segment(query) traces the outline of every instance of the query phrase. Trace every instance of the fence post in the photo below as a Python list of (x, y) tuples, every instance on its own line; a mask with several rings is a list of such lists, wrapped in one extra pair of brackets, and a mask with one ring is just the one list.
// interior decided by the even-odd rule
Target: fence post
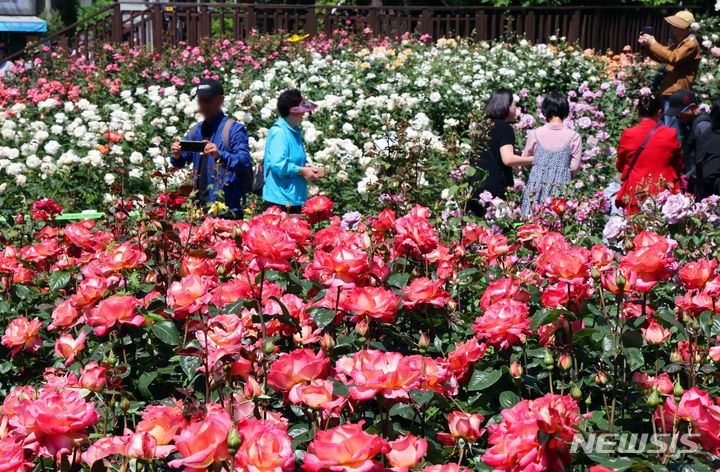
[(251, 30), (256, 28), (256, 17), (255, 10), (253, 6), (248, 6), (245, 19), (245, 26), (247, 36), (251, 33)]
[(378, 12), (376, 8), (371, 7), (368, 11), (366, 22), (369, 28), (371, 29), (373, 34), (379, 34), (381, 29), (379, 23)]
[(67, 35), (63, 35), (59, 41), (58, 44), (59, 49), (66, 51), (69, 49), (69, 42), (68, 37)]
[(151, 20), (152, 26), (152, 40), (153, 48), (157, 53), (162, 49), (163, 45), (163, 13), (161, 5), (154, 5), (152, 8)]
[(310, 7), (307, 11), (305, 16), (304, 33), (309, 34), (313, 36), (317, 34), (317, 16), (314, 8)]
[(419, 29), (421, 34), (433, 36), (432, 19), (432, 10), (424, 9), (421, 14), (420, 21)]
[[(530, 10), (525, 18), (524, 36), (530, 41), (535, 42), (536, 40), (536, 19), (534, 11)], [(543, 38), (544, 41), (548, 38)]]
[(579, 39), (579, 35), (581, 22), (581, 9), (576, 9), (571, 18), (568, 35), (568, 42), (573, 43)]
[(198, 39), (200, 43), (204, 39), (212, 37), (212, 22), (209, 10), (206, 6), (201, 6), (198, 16)]
[(120, 4), (116, 3), (113, 8), (112, 19), (111, 34), (112, 42), (117, 43), (121, 43), (123, 38), (123, 28), (122, 13)]
[(485, 39), (484, 34), (486, 27), (486, 17), (484, 9), (477, 9), (475, 13), (475, 41), (481, 41)]

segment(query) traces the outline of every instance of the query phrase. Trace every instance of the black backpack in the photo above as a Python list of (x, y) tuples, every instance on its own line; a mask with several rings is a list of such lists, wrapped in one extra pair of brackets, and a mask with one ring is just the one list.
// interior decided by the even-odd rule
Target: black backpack
[(720, 195), (720, 148), (712, 153), (708, 152), (696, 163), (694, 175), (691, 181), (693, 193), (698, 201), (712, 195)]
[(701, 200), (711, 195), (720, 195), (720, 130), (716, 129), (704, 134), (697, 148), (697, 161), (694, 168), (688, 175), (688, 180), (690, 189), (695, 195), (697, 200)]

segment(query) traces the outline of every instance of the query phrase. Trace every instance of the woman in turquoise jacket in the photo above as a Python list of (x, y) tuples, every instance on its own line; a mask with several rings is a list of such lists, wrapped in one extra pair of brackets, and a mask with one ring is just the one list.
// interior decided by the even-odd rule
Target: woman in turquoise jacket
[(299, 126), (303, 119), (305, 113), (311, 113), (318, 107), (313, 103), (304, 99), (298, 90), (289, 90), (282, 93), (277, 100), (277, 106), (280, 116), (270, 129), (267, 136), (263, 165), (263, 169), (265, 180), (262, 196), (268, 207), (278, 205), (291, 213), (299, 213), (307, 198), (307, 181), (319, 179), (324, 176), (324, 168), (307, 166), (307, 156), (305, 151)]

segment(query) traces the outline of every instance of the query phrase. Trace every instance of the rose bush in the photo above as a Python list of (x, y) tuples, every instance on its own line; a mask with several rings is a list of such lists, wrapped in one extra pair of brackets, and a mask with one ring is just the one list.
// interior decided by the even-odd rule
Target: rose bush
[[(573, 182), (579, 196), (589, 196), (615, 177), (612, 161), (620, 132), (634, 120), (633, 101), (652, 80), (650, 66), (631, 55), (604, 56), (572, 47), (561, 40), (536, 46), (525, 41), (482, 43), (444, 38), (434, 43), (423, 37), (385, 38), (339, 31), (331, 37), (320, 36), (300, 42), (288, 42), (282, 37), (252, 37), (246, 42), (219, 41), (196, 47), (177, 46), (160, 53), (109, 45), (95, 51), (92, 61), (47, 50), (29, 69), (19, 66), (14, 79), (0, 84), (0, 205), (7, 217), (27, 208), (34, 200), (51, 197), (68, 210), (100, 209), (121, 197), (150, 196), (189, 181), (188, 172), (167, 173), (169, 145), (197, 121), (197, 105), (191, 97), (193, 85), (202, 77), (220, 77), (226, 82), (226, 110), (249, 128), (254, 162), (261, 161), (266, 133), (275, 116), (275, 98), (284, 88), (299, 87), (305, 95), (319, 102), (322, 107), (302, 127), (311, 160), (326, 165), (328, 178), (311, 187), (311, 192), (331, 195), (339, 210), (394, 208), (405, 212), (418, 202), (439, 211), (453, 212), (464, 204), (463, 176), (474, 171), (466, 165), (478, 146), (472, 142), (484, 128), (478, 114), (493, 88), (510, 87), (517, 95), (524, 114), (517, 125), (521, 145), (526, 131), (541, 121), (537, 106), (542, 95), (550, 89), (560, 89), (571, 97), (571, 115), (567, 123), (582, 134), (584, 145), (583, 179)], [(705, 58), (699, 84), (704, 99), (717, 96), (717, 60)], [(702, 32), (710, 42), (719, 28), (711, 19)], [(141, 205), (142, 198), (122, 204)], [(323, 213), (322, 206), (307, 211)]]
[[(714, 200), (691, 205), (687, 216), (669, 225), (661, 209), (666, 195), (659, 195), (603, 242), (600, 235), (608, 219), (604, 197), (551, 202), (529, 222), (511, 220), (514, 204), (491, 205), (488, 222), (449, 221), (420, 205), (403, 214), (389, 210), (353, 216), (354, 226), (349, 229), (331, 201), (311, 201), (297, 217), (275, 208), (241, 222), (200, 216), (188, 206), (181, 215), (167, 212), (167, 198), (134, 215), (113, 207), (104, 220), (62, 224), (52, 219), (28, 220), (3, 236), (0, 270), (3, 292), (0, 313), (4, 356), (0, 364), (0, 463), (9, 470), (166, 470), (307, 471), (510, 470), (558, 471), (567, 470), (713, 470), (719, 461), (717, 364), (720, 360), (720, 275), (717, 271), (717, 230), (707, 214)], [(593, 435), (605, 433), (665, 434), (661, 448), (614, 452), (577, 447)], [(686, 454), (669, 446), (672, 437), (690, 432), (696, 448)]]
[[(446, 39), (430, 44), (426, 38), (354, 36), (341, 33), (297, 43), (276, 36), (172, 49), (159, 54), (107, 45), (89, 61), (48, 54), (0, 88), (0, 202), (8, 218), (0, 239), (0, 470), (372, 471), (426, 472), (607, 470), (710, 471), (720, 468), (718, 363), (720, 355), (718, 246), (720, 210), (717, 196), (698, 202), (685, 195), (659, 194), (629, 218), (610, 214), (610, 201), (600, 190), (613, 179), (613, 147), (653, 66), (627, 53), (604, 57), (563, 44), (483, 43)], [(278, 91), (295, 85), (324, 105), (303, 128), (312, 157), (330, 170), (299, 216), (275, 208), (237, 222), (200, 214), (187, 197), (185, 173), (167, 173), (165, 155), (169, 143), (196, 119), (190, 92), (194, 78), (217, 75), (228, 80), (227, 109), (251, 128), (253, 156), (259, 160)], [(584, 136), (584, 170), (566, 197), (542, 203), (530, 217), (519, 211), (516, 193), (506, 202), (482, 195), (487, 217), (479, 222), (462, 213), (472, 153), (485, 128), (477, 113), (493, 87), (513, 87), (524, 110), (517, 133), (537, 124), (538, 97), (552, 87), (568, 91), (572, 106), (571, 124)], [(607, 449), (578, 446), (601, 434), (649, 434), (666, 433), (653, 448)], [(89, 205), (104, 211), (102, 220), (62, 223), (57, 215)], [(703, 62), (702, 93), (714, 93), (716, 62)], [(681, 451), (674, 447), (686, 432), (696, 448)]]

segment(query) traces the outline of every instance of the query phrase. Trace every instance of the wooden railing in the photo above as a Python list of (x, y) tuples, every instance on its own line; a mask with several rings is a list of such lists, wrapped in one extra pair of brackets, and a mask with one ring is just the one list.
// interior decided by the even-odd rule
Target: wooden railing
[(55, 44), (79, 54), (89, 54), (93, 46), (108, 42), (126, 42), (132, 45), (147, 45), (158, 49), (183, 42), (195, 45), (208, 38), (245, 39), (251, 32), (268, 33), (278, 32), (315, 34), (323, 32), (329, 35), (340, 28), (358, 32), (368, 28), (375, 34), (399, 36), (407, 32), (430, 36), (435, 39), (447, 36), (463, 36), (483, 40), (497, 39), (509, 35), (519, 35), (535, 42), (545, 42), (551, 35), (563, 36), (585, 48), (620, 51), (626, 44), (634, 44), (643, 26), (654, 26), (657, 38), (664, 39), (670, 35), (670, 27), (662, 18), (680, 7), (632, 7), (628, 6), (594, 7), (402, 7), (274, 5), (222, 3), (202, 4), (185, 2), (159, 3), (138, 1), (122, 3), (134, 7), (134, 11), (123, 10), (116, 4), (31, 46), (20, 54), (31, 54), (45, 44)]

